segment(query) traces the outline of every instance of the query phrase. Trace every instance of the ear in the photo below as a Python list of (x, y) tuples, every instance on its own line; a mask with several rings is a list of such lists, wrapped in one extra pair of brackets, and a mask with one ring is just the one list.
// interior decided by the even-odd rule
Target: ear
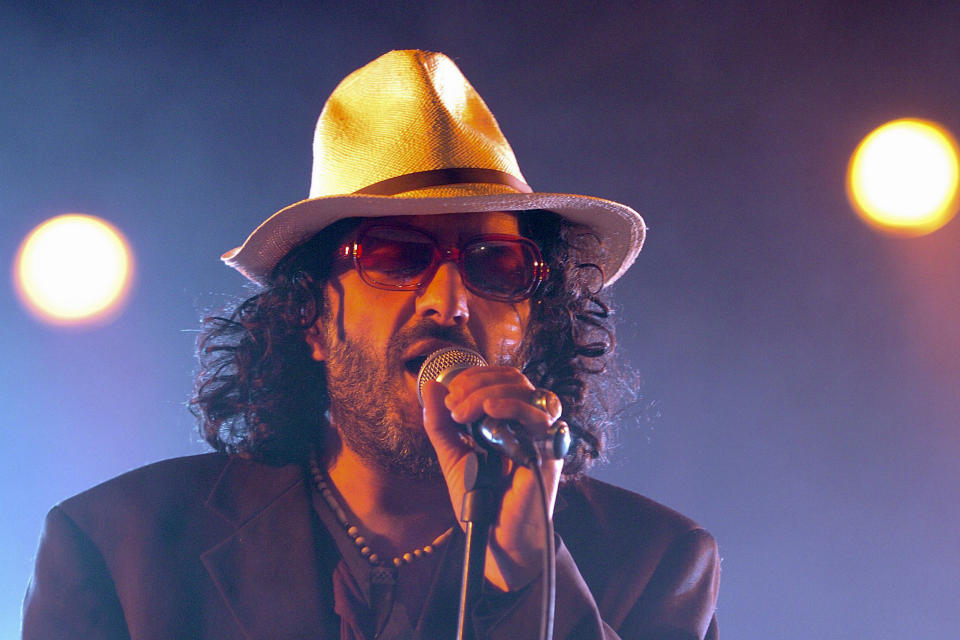
[(327, 353), (318, 324), (314, 324), (305, 332), (305, 339), (308, 345), (311, 357), (318, 362), (324, 362), (327, 358)]

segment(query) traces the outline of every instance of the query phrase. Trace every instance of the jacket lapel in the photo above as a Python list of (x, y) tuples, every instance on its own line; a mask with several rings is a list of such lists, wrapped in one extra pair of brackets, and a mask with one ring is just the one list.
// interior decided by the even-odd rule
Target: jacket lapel
[(339, 638), (339, 620), (333, 612), (332, 586), (330, 578), (338, 556), (333, 542), (325, 531), (319, 530), (311, 513), (308, 488), (300, 466), (271, 467), (236, 458), (229, 462), (207, 500), (207, 505), (234, 526), (234, 532), (202, 555), (202, 561), (236, 620), (248, 639), (285, 638)]

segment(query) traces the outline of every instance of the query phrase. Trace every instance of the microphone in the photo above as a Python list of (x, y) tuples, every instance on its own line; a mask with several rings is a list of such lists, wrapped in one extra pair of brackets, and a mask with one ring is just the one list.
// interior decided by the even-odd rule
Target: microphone
[[(532, 442), (518, 425), (515, 429), (515, 425), (509, 421), (486, 417), (465, 427), (467, 434), (481, 447), (504, 455), (519, 465), (532, 468), (536, 467), (537, 452)], [(422, 390), (428, 380), (436, 381), (447, 387), (454, 378), (465, 369), (488, 364), (480, 353), (467, 348), (453, 346), (440, 349), (430, 354), (421, 366), (417, 383), (419, 403), (423, 406)]]

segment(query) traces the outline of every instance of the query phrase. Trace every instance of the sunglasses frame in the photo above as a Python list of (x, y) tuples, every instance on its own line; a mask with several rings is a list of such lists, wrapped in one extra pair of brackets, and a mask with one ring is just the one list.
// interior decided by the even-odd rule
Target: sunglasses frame
[[(549, 275), (549, 269), (537, 244), (528, 238), (522, 236), (502, 233), (480, 234), (469, 238), (455, 245), (442, 246), (432, 234), (425, 230), (413, 226), (394, 224), (374, 224), (360, 230), (355, 239), (342, 245), (335, 256), (337, 261), (350, 260), (354, 268), (366, 284), (377, 289), (392, 291), (417, 291), (431, 281), (442, 264), (451, 261), (457, 265), (464, 285), (469, 291), (483, 298), (505, 302), (518, 302), (532, 297)], [(431, 242), (433, 249), (430, 265), (421, 273), (415, 282), (402, 285), (378, 282), (369, 276), (361, 264), (363, 240), (367, 233), (376, 229), (395, 229), (423, 235)], [(531, 284), (520, 293), (513, 296), (496, 295), (478, 288), (467, 276), (464, 264), (465, 249), (476, 243), (484, 241), (507, 241), (527, 246), (534, 253), (533, 275)]]

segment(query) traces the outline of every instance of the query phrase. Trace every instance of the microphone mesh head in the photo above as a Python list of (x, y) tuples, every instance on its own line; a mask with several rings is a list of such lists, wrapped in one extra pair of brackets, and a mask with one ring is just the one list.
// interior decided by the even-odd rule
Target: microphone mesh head
[(423, 406), (422, 390), (426, 381), (431, 380), (446, 384), (451, 377), (451, 373), (455, 374), (464, 369), (479, 366), (486, 366), (487, 362), (478, 352), (462, 347), (447, 347), (433, 352), (426, 359), (419, 370), (417, 387), (419, 403)]

